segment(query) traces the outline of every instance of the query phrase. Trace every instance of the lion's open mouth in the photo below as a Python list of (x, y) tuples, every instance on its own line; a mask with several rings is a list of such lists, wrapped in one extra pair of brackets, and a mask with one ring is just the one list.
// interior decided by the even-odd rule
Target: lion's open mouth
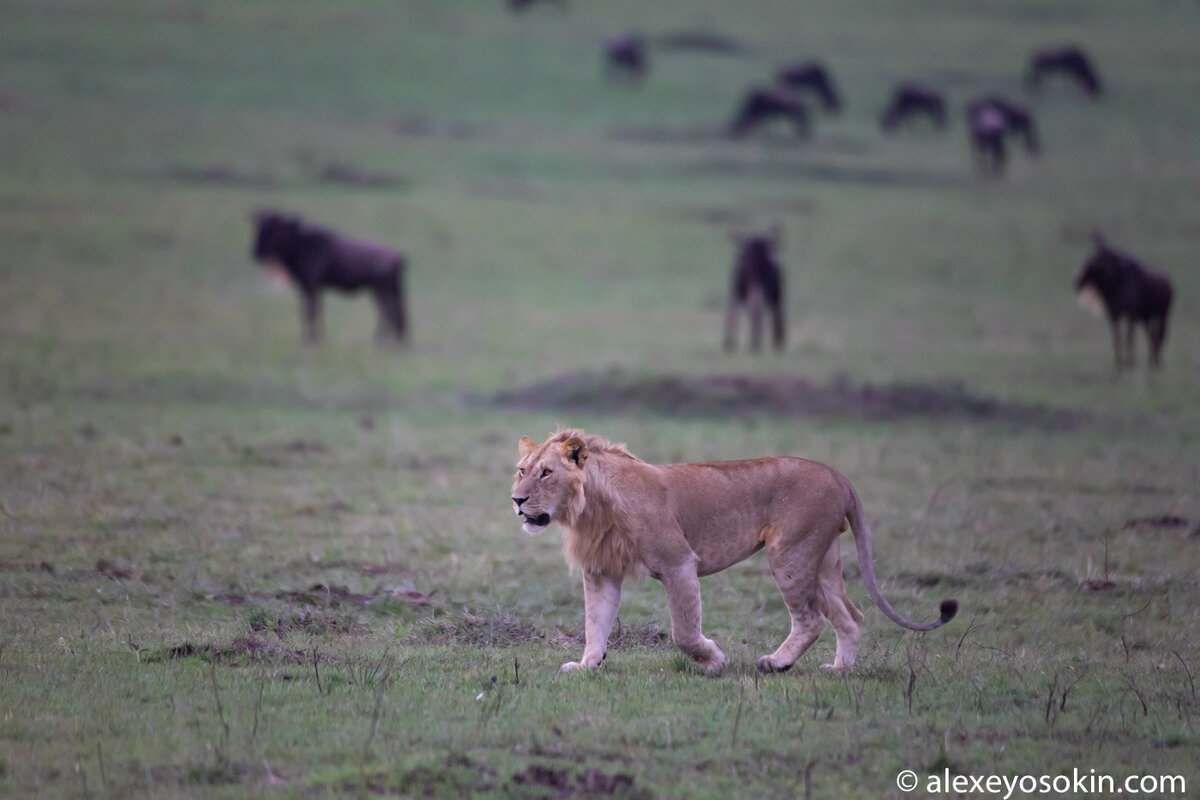
[(550, 524), (551, 519), (549, 513), (542, 513), (535, 516), (523, 515), (525, 520), (525, 524), (535, 527), (544, 527)]

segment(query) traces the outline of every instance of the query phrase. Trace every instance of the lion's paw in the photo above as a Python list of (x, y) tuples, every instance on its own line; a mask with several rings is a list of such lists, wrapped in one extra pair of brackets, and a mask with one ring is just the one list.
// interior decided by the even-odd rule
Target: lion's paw
[(723, 652), (718, 651), (717, 655), (698, 663), (705, 671), (708, 675), (717, 675), (723, 672), (727, 664), (727, 658)]
[(785, 672), (791, 668), (793, 664), (780, 665), (776, 665), (770, 655), (764, 655), (757, 660), (756, 665), (758, 671), (764, 673)]

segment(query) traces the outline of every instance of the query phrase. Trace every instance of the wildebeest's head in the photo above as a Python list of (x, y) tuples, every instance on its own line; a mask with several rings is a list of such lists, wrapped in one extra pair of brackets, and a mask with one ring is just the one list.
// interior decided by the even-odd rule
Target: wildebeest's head
[(1075, 282), (1075, 288), (1079, 293), (1089, 289), (1104, 295), (1118, 282), (1122, 268), (1122, 257), (1108, 246), (1104, 238), (1098, 233), (1093, 233), (1093, 239), (1095, 250), (1085, 263)]
[(780, 225), (776, 223), (766, 231), (756, 231), (748, 233), (736, 232), (730, 235), (737, 249), (739, 260), (748, 261), (770, 261), (781, 242), (782, 232)]
[(299, 235), (301, 223), (300, 218), (271, 211), (261, 211), (252, 215), (256, 230), (251, 256), (260, 263), (280, 263), (284, 261), (288, 251)]

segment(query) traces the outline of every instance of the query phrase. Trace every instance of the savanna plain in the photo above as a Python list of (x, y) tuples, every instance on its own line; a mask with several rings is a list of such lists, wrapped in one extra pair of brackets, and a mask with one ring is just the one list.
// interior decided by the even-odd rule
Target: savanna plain
[[(914, 797), (939, 776), (1179, 776), (1200, 792), (1200, 276), (1200, 6), (1192, 2), (949, 0), (540, 3), (514, 14), (498, 0), (255, 2), (2, 2), (0, 9), (0, 794), (10, 797)], [(521, 434), (540, 440), (560, 426), (584, 427), (655, 463), (793, 454), (830, 463), (855, 483), (874, 531), (876, 573), (900, 613), (928, 619), (944, 596), (959, 599), (959, 618), (927, 635), (900, 630), (869, 603), (848, 535), (843, 542), (847, 586), (867, 617), (857, 668), (833, 675), (830, 629), (789, 673), (759, 676), (753, 662), (787, 634), (788, 615), (761, 555), (702, 582), (706, 631), (731, 657), (724, 676), (706, 677), (672, 647), (662, 586), (630, 581), (605, 666), (587, 675), (558, 673), (582, 648), (582, 584), (563, 564), (557, 531), (525, 537), (507, 496)], [(252, 212), (283, 209), (406, 252), (413, 336), (407, 348), (373, 344), (374, 310), (366, 297), (327, 299), (325, 343), (302, 346), (294, 292), (274, 285), (249, 256)], [(1107, 326), (1077, 307), (1072, 284), (1096, 232), (1173, 278), (1175, 303), (1161, 370), (1149, 371), (1139, 333), (1137, 368), (1116, 373)], [(780, 226), (790, 337), (784, 352), (723, 352), (721, 327), (735, 232)], [(846, 99), (841, 115), (816, 114), (809, 141), (772, 126), (736, 142), (723, 134), (742, 92), (791, 60), (823, 59)], [(1003, 177), (981, 177), (970, 159), (961, 106), (987, 91), (1017, 97), (1035, 112), (1043, 147), (1036, 159), (1016, 147)], [(1061, 80), (1031, 92), (1021, 78), (1032, 48), (1068, 42), (1086, 46), (1106, 84), (1095, 101)], [(885, 137), (877, 120), (894, 83), (907, 77), (942, 87), (952, 108), (945, 131), (919, 124)], [(639, 84), (604, 79), (601, 43), (631, 29), (649, 40), (650, 71)], [(911, 794), (896, 785), (905, 768), (921, 779)]]

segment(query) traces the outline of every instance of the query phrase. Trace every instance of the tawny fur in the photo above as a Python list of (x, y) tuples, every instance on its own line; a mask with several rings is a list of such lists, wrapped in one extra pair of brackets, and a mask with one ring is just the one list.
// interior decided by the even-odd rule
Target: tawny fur
[(701, 632), (701, 603), (698, 578), (725, 569), (763, 548), (792, 619), (791, 632), (775, 652), (757, 659), (762, 671), (787, 670), (814, 642), (828, 620), (838, 635), (833, 669), (849, 668), (854, 662), (863, 616), (849, 598), (842, 578), (839, 533), (853, 528), (862, 578), (874, 603), (895, 623), (914, 630), (932, 630), (955, 616), (956, 602), (943, 601), (940, 619), (931, 623), (914, 623), (897, 614), (880, 592), (874, 575), (870, 539), (859, 499), (847, 479), (824, 464), (797, 458), (770, 458), (739, 461), (653, 465), (634, 457), (627, 448), (577, 430), (561, 430), (540, 444), (525, 436), (519, 443), (520, 458), (512, 489), (514, 507), (527, 533), (538, 534), (554, 521), (564, 528), (564, 559), (583, 573), (585, 597), (585, 649), (582, 661), (563, 664), (563, 671), (600, 666), (618, 607), (623, 578), (648, 575), (661, 581), (667, 591), (674, 643), (709, 672), (719, 672), (727, 664), (724, 652)]

